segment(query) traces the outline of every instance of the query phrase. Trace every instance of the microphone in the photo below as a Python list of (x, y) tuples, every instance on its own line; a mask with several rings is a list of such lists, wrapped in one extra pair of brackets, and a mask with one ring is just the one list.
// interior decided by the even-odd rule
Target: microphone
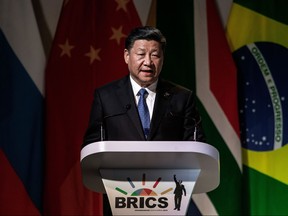
[(197, 122), (195, 118), (189, 117), (184, 116), (176, 114), (176, 115), (171, 111), (168, 113), (173, 117), (179, 117), (185, 119), (192, 120), (194, 121), (194, 125), (193, 140), (196, 141), (197, 141), (197, 130), (199, 123), (200, 125), (201, 120), (202, 120), (200, 115), (199, 114), (199, 119)]
[(110, 118), (122, 115), (124, 115), (128, 112), (127, 111), (131, 109), (131, 104), (127, 104), (125, 107), (125, 111), (123, 112), (118, 113), (104, 116), (101, 123), (100, 128), (100, 133), (101, 141), (104, 141), (105, 139), (105, 131), (104, 124), (105, 120)]

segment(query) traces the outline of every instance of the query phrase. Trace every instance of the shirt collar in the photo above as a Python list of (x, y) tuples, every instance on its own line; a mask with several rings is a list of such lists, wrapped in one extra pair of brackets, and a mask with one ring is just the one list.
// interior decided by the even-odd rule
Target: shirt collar
[[(158, 78), (156, 81), (144, 89), (146, 89), (148, 91), (149, 95), (150, 96), (154, 96), (156, 93), (156, 89), (158, 81)], [(137, 94), (142, 87), (137, 83), (135, 81), (131, 76), (130, 74), (130, 79), (133, 90), (134, 96), (137, 96)]]

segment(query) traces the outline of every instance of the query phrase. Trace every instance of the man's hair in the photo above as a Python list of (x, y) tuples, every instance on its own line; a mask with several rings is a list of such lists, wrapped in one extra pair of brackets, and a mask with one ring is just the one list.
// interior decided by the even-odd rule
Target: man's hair
[(166, 45), (166, 39), (159, 29), (149, 26), (145, 26), (143, 27), (138, 27), (132, 30), (126, 39), (125, 44), (125, 50), (126, 48), (129, 52), (133, 46), (135, 41), (138, 40), (142, 40), (140, 39), (151, 41), (149, 40), (153, 40), (159, 42), (164, 53)]

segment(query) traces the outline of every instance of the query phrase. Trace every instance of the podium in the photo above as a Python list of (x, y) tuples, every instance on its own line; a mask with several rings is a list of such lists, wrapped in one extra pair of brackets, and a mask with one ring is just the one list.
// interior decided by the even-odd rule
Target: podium
[(185, 215), (192, 195), (192, 193), (205, 193), (214, 190), (219, 184), (220, 179), (219, 174), (219, 154), (216, 148), (208, 144), (195, 141), (102, 141), (89, 144), (81, 149), (81, 164), (83, 184), (89, 189), (95, 192), (103, 193), (107, 193), (113, 215)]

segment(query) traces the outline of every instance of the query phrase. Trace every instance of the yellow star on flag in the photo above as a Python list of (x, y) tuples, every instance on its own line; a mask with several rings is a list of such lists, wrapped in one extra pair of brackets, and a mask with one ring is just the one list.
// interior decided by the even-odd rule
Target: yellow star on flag
[(65, 44), (61, 44), (57, 45), (61, 48), (62, 51), (60, 55), (60, 56), (67, 55), (69, 57), (71, 57), (71, 51), (75, 46), (69, 44), (68, 38), (67, 40), (66, 38)]
[(128, 36), (124, 34), (123, 35), (122, 30), (123, 26), (121, 26), (117, 29), (116, 29), (112, 27), (113, 34), (110, 38), (110, 40), (116, 39), (118, 46), (120, 43), (121, 38)]
[(131, 0), (114, 0), (116, 1), (118, 5), (116, 9), (117, 11), (121, 9), (123, 9), (126, 13), (127, 11), (127, 6), (126, 8), (127, 3)]
[(101, 49), (96, 49), (92, 46), (90, 46), (90, 51), (84, 55), (87, 56), (90, 58), (90, 63), (91, 65), (94, 61), (95, 60), (101, 61), (100, 56), (99, 58), (99, 53)]

